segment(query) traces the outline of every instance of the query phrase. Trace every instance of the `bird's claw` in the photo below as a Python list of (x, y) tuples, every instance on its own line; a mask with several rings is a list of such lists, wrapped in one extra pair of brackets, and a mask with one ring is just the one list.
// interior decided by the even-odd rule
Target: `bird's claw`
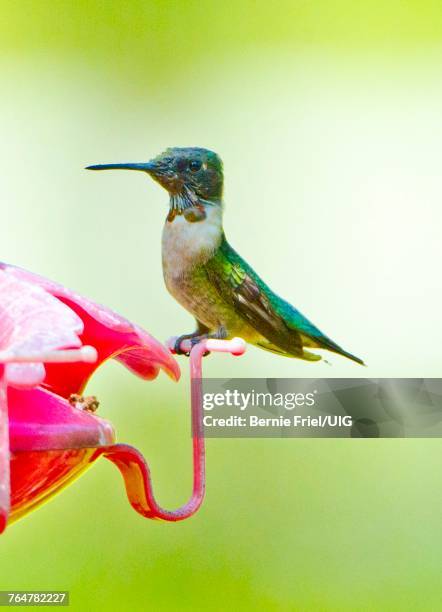
[(176, 340), (173, 348), (174, 352), (178, 355), (184, 355), (189, 356), (190, 353), (181, 349), (181, 345), (184, 340), (188, 339), (188, 335), (182, 335), (184, 336), (179, 336)]
[[(190, 356), (190, 351), (188, 351), (181, 349), (181, 344), (186, 340), (190, 340), (191, 349), (200, 342), (205, 339), (205, 336), (194, 336), (190, 337), (187, 335), (182, 335), (177, 338), (174, 344), (173, 351), (174, 349), (175, 354), (180, 355), (184, 355), (188, 357)], [(204, 356), (210, 355), (210, 351), (205, 351)]]
[[(196, 336), (191, 339), (191, 348), (192, 348), (208, 337), (204, 336)], [(210, 355), (210, 351), (206, 350), (203, 354), (203, 357)], [(189, 354), (190, 356), (190, 351)]]

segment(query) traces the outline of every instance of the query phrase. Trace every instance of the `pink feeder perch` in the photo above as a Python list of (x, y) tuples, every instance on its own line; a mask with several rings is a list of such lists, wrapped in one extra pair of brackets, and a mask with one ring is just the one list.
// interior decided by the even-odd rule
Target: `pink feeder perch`
[(146, 332), (115, 313), (41, 277), (12, 266), (0, 264), (0, 532), (10, 523), (26, 514), (66, 486), (98, 458), (104, 456), (118, 467), (124, 479), (129, 501), (136, 511), (149, 518), (175, 522), (191, 516), (200, 506), (204, 495), (205, 479), (205, 455), (202, 429), (201, 362), (205, 350), (241, 355), (246, 345), (240, 338), (229, 341), (208, 340), (193, 347), (190, 357), (191, 376), (193, 380), (191, 402), (193, 437), (193, 490), (191, 498), (184, 506), (174, 510), (163, 509), (155, 500), (148, 465), (140, 452), (129, 445), (115, 443), (115, 431), (109, 422), (82, 408), (82, 402), (69, 401), (73, 395), (81, 396), (88, 380), (98, 366), (110, 357), (116, 359), (141, 378), (152, 381), (163, 369), (173, 380), (179, 380), (179, 366), (167, 349)]

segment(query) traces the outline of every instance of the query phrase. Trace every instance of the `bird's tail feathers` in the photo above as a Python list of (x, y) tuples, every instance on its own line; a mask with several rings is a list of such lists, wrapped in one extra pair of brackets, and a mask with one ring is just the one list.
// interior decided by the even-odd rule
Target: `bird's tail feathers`
[[(342, 348), (326, 336), (317, 337), (306, 335), (308, 339), (307, 344), (316, 348), (323, 348), (340, 355), (345, 357), (361, 365), (366, 365), (363, 360), (359, 358), (347, 351)], [(304, 351), (305, 354), (308, 351)]]
[(363, 360), (339, 347), (336, 349), (328, 349), (330, 350), (353, 361), (358, 364), (363, 366), (367, 366), (366, 365)]

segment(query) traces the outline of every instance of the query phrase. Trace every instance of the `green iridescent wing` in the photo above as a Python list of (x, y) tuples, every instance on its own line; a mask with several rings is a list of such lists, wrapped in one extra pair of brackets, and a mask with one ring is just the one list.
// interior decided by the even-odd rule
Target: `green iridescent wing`
[(254, 271), (227, 242), (225, 238), (213, 258), (206, 265), (206, 273), (224, 300), (230, 303), (238, 314), (263, 336), (269, 341), (271, 350), (309, 359), (316, 357), (303, 350), (303, 346), (310, 347), (324, 348), (343, 355), (358, 362), (363, 363), (359, 359), (348, 353), (326, 336), (297, 310), (287, 302), (275, 294), (271, 290)]
[(294, 331), (291, 338), (287, 338), (287, 327), (282, 318), (275, 313), (266, 291), (258, 284), (250, 268), (225, 241), (216, 254), (206, 265), (206, 270), (210, 280), (217, 289), (224, 301), (230, 303), (234, 310), (248, 323), (270, 342), (276, 346), (281, 348), (283, 352), (298, 355), (302, 355), (302, 343), (300, 335)]

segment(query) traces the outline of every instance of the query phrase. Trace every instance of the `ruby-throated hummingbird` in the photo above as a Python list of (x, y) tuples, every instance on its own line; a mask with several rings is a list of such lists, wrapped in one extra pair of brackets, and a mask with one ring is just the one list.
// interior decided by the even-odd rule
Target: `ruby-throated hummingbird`
[(362, 360), (347, 352), (325, 335), (296, 309), (274, 293), (229, 244), (223, 230), (223, 168), (221, 159), (216, 153), (202, 148), (170, 148), (148, 163), (123, 163), (88, 166), (90, 170), (126, 169), (146, 172), (168, 191), (170, 197), (168, 214), (163, 231), (162, 244), (162, 258), (165, 283), (171, 295), (196, 318), (197, 331), (178, 337), (175, 348), (179, 354), (181, 342), (187, 338), (194, 344), (205, 338), (230, 338), (238, 336), (261, 348), (282, 355), (312, 361), (321, 360), (320, 356), (309, 351), (305, 347), (326, 349), (362, 364)]

